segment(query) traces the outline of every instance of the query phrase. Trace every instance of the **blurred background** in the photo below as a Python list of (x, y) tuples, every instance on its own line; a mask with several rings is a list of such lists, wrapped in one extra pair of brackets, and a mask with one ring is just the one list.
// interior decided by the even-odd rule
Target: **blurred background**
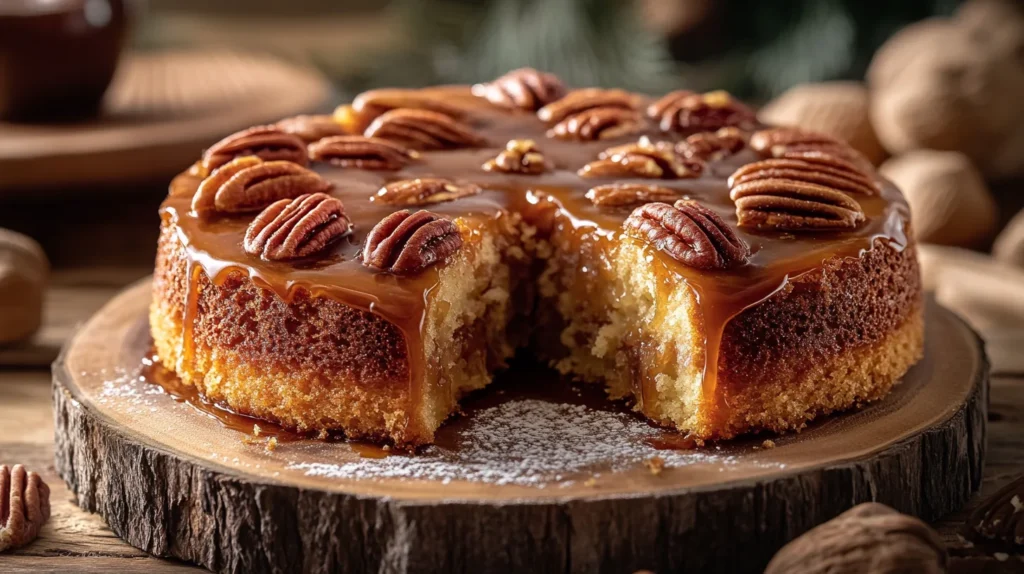
[[(618, 86), (653, 94), (683, 87), (699, 91), (724, 88), (756, 105), (765, 121), (802, 126), (846, 139), (902, 187), (911, 202), (929, 288), (993, 338), (1024, 326), (1024, 117), (1024, 6), (1011, 0), (290, 0), (0, 0), (0, 227), (27, 235), (0, 234), (0, 342), (22, 340), (0, 347), (0, 362), (30, 361), (53, 352), (56, 341), (116, 288), (151, 272), (158, 226), (157, 209), (172, 175), (188, 166), (205, 146), (240, 128), (301, 113), (326, 113), (368, 87), (482, 82), (523, 64), (554, 72), (572, 86)], [(42, 332), (27, 311), (45, 302), (48, 317)]]

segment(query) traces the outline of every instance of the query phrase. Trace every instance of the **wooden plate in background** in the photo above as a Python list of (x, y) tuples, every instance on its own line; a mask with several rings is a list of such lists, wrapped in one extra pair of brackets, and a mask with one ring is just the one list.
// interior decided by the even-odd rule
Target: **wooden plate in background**
[(319, 110), (328, 103), (332, 92), (328, 83), (317, 71), (267, 56), (222, 52), (183, 51), (127, 54), (105, 99), (104, 112), (97, 119), (71, 124), (22, 124), (0, 123), (0, 195), (25, 195), (44, 190), (58, 190), (102, 186), (123, 186), (139, 182), (166, 181), (195, 161), (203, 148), (230, 133), (252, 125), (271, 122), (290, 115)]

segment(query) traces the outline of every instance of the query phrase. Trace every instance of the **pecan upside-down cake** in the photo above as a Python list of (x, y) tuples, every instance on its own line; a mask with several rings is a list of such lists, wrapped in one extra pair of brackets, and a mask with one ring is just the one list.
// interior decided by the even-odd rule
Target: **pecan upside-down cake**
[(648, 419), (704, 439), (729, 438), (749, 431), (799, 429), (816, 416), (882, 398), (923, 352), (922, 292), (906, 202), (853, 148), (821, 134), (760, 125), (751, 110), (725, 93), (677, 91), (657, 99), (616, 89), (568, 89), (553, 75), (521, 68), (487, 84), (414, 90), (382, 89), (364, 93), (331, 116), (303, 116), (237, 133), (213, 145), (193, 167), (175, 179), (164, 204), (150, 320), (157, 351), (164, 363), (213, 402), (302, 431), (343, 431), (349, 436), (409, 446), (428, 443), (465, 393), (484, 387), (517, 349), (526, 347), (571, 377), (603, 385), (611, 398), (628, 399)]

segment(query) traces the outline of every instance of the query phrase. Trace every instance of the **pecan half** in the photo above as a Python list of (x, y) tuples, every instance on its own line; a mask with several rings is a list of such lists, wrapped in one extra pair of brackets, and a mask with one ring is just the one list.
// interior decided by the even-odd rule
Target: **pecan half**
[(642, 100), (640, 96), (618, 89), (585, 88), (572, 91), (561, 98), (540, 108), (537, 112), (538, 118), (550, 124), (555, 124), (581, 112), (597, 108), (615, 108), (625, 110), (634, 110), (641, 104)]
[(482, 188), (472, 183), (458, 183), (442, 178), (417, 178), (408, 180), (402, 180), (390, 183), (381, 188), (373, 199), (389, 205), (418, 206), (452, 201), (480, 193)]
[(495, 171), (507, 173), (515, 173), (531, 175), (537, 175), (547, 170), (549, 166), (542, 153), (537, 149), (534, 141), (526, 139), (514, 139), (508, 141), (505, 149), (494, 158), (484, 163), (482, 168), (487, 171)]
[(372, 268), (399, 274), (412, 274), (417, 273), (435, 264), (446, 260), (462, 246), (463, 240), (456, 225), (450, 220), (429, 212), (421, 211), (411, 214), (407, 209), (394, 213), (380, 221), (371, 231), (367, 238), (363, 253), (363, 263)]
[(341, 201), (324, 193), (304, 194), (294, 199), (284, 199), (271, 204), (256, 217), (247, 229), (243, 244), (245, 251), (269, 261), (290, 260), (309, 256), (319, 252), (332, 242), (348, 233), (350, 224)]
[(972, 514), (967, 525), (982, 538), (999, 542), (1009, 546), (1024, 546), (1024, 476), (1020, 476), (1004, 487), (983, 502)]
[(37, 473), (26, 470), (23, 465), (16, 465), (12, 468), (5, 465), (0, 465), (0, 552), (25, 546), (37, 537), (42, 527), (50, 517), (50, 489)]
[(484, 140), (467, 125), (447, 115), (433, 111), (413, 109), (395, 109), (382, 114), (373, 121), (363, 134), (367, 137), (376, 137), (400, 142), (415, 149), (430, 150), (477, 146), (482, 144)]
[(846, 194), (833, 188), (798, 180), (770, 178), (741, 183), (731, 188), (730, 196), (735, 203), (739, 225), (743, 227), (764, 227), (791, 231), (825, 229), (853, 229), (865, 220), (865, 216), (859, 204)]
[(636, 208), (624, 223), (626, 233), (644, 240), (683, 264), (700, 269), (724, 269), (744, 263), (749, 255), (749, 248), (726, 222), (711, 210), (692, 200), (681, 200), (672, 205), (661, 203), (648, 203)]
[(228, 213), (240, 213), (260, 210), (279, 200), (292, 198), (309, 193), (326, 192), (332, 185), (315, 172), (288, 161), (274, 161), (260, 162), (253, 165), (243, 165), (240, 159), (238, 164), (232, 163), (231, 171), (219, 177), (216, 172), (201, 184), (192, 202), (192, 210), (200, 214), (213, 211)]
[(295, 135), (307, 143), (314, 142), (326, 137), (342, 135), (346, 133), (344, 127), (331, 115), (299, 115), (279, 121), (275, 125), (284, 132)]
[(630, 207), (646, 203), (657, 202), (662, 202), (666, 203), (681, 199), (685, 196), (685, 192), (661, 186), (655, 185), (628, 183), (618, 183), (598, 186), (589, 189), (585, 196), (592, 201), (595, 206), (605, 208)]
[(289, 161), (302, 166), (307, 165), (307, 156), (304, 141), (294, 134), (287, 133), (277, 126), (256, 126), (228, 136), (207, 149), (203, 157), (203, 165), (208, 173), (239, 156), (255, 155), (266, 161)]
[(872, 502), (861, 504), (810, 530), (783, 547), (768, 564), (764, 574), (827, 574), (852, 573), (897, 574), (911, 572), (921, 574), (940, 574), (946, 572), (948, 557), (941, 536), (919, 519), (902, 514), (881, 504)]
[(534, 111), (560, 98), (565, 94), (566, 88), (557, 76), (530, 68), (521, 68), (509, 72), (491, 82), (473, 85), (472, 90), (473, 95), (485, 98), (493, 104), (507, 108), (517, 108), (530, 111)]
[(726, 92), (721, 90), (700, 94), (686, 90), (678, 90), (665, 95), (647, 107), (647, 116), (657, 122), (663, 131), (687, 132), (713, 131), (726, 127), (752, 128), (757, 121), (753, 110), (736, 100)]
[(676, 150), (685, 157), (700, 159), (706, 162), (719, 160), (737, 153), (746, 146), (746, 138), (743, 131), (734, 127), (724, 127), (714, 132), (702, 132), (691, 135), (676, 145)]
[(609, 106), (590, 108), (571, 115), (554, 125), (547, 133), (548, 137), (589, 141), (614, 138), (637, 132), (641, 126), (641, 117), (638, 111), (617, 107)]
[(257, 156), (241, 156), (219, 167), (201, 181), (193, 196), (192, 210), (198, 213), (213, 211), (216, 207), (215, 202), (216, 194), (224, 184), (241, 171), (264, 162)]
[(806, 153), (818, 153), (832, 155), (855, 165), (863, 171), (870, 171), (874, 169), (870, 161), (862, 154), (844, 142), (827, 135), (798, 128), (790, 127), (779, 127), (757, 131), (750, 138), (750, 147), (762, 155), (768, 157), (778, 157), (797, 158), (801, 157)]
[(582, 167), (577, 173), (582, 177), (633, 177), (669, 179), (698, 177), (704, 168), (703, 162), (695, 159), (686, 158), (678, 154), (672, 144), (667, 142), (654, 143), (642, 136), (638, 142), (611, 147), (599, 154), (599, 159)]
[(834, 156), (824, 154), (817, 157), (806, 157), (801, 159), (775, 158), (755, 162), (742, 166), (731, 175), (728, 181), (730, 187), (752, 181), (767, 179), (789, 179), (818, 184), (849, 193), (857, 193), (870, 196), (878, 194), (878, 188), (872, 179), (848, 162)]
[(459, 118), (463, 116), (463, 110), (444, 101), (436, 95), (417, 89), (384, 88), (366, 91), (360, 94), (353, 100), (351, 107), (363, 120), (368, 122), (388, 111), (398, 109), (424, 110), (446, 115), (453, 118)]
[(338, 166), (371, 170), (398, 170), (420, 156), (417, 152), (397, 143), (385, 139), (360, 136), (335, 136), (322, 139), (308, 146), (309, 158), (314, 161), (326, 161)]

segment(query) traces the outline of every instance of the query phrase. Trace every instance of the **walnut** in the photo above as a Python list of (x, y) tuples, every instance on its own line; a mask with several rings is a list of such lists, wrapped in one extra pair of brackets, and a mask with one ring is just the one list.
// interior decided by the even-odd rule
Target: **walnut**
[(243, 244), (245, 251), (269, 261), (279, 261), (308, 257), (322, 251), (331, 243), (347, 234), (350, 228), (350, 224), (341, 201), (323, 193), (315, 193), (300, 196), (294, 199), (283, 199), (270, 205), (254, 219), (247, 230)]
[(758, 113), (758, 117), (767, 124), (795, 126), (828, 135), (851, 146), (865, 156), (875, 166), (887, 156), (869, 120), (869, 97), (867, 88), (859, 82), (843, 82), (839, 81), (812, 84), (803, 84), (792, 88), (764, 106)]
[(968, 521), (968, 525), (972, 530), (983, 538), (1000, 542), (1009, 546), (1024, 547), (1024, 475), (1011, 482), (984, 501), (971, 515)]
[(623, 224), (627, 234), (644, 240), (683, 264), (700, 269), (724, 269), (745, 263), (749, 255), (749, 248), (735, 233), (729, 225), (711, 210), (692, 200), (681, 200), (672, 205), (661, 203), (648, 203), (636, 208)]
[(764, 574), (844, 574), (848, 573), (899, 574), (910, 572), (925, 574), (940, 574), (945, 572), (948, 558), (942, 541), (938, 534), (922, 521), (913, 517), (901, 514), (886, 506), (876, 503), (864, 503), (813, 529), (783, 547), (768, 564)]
[(44, 297), (49, 271), (49, 263), (40, 245), (25, 235), (4, 229), (0, 229), (0, 318), (0, 344), (26, 339), (37, 331), (41, 323)]
[(487, 171), (498, 171), (506, 173), (516, 173), (530, 175), (537, 175), (547, 170), (549, 166), (542, 153), (538, 150), (534, 141), (526, 139), (514, 139), (508, 141), (505, 149), (494, 158), (484, 163), (482, 168)]
[(471, 90), (474, 95), (485, 98), (493, 104), (507, 108), (516, 108), (530, 111), (534, 111), (562, 97), (565, 92), (565, 86), (555, 75), (538, 71), (532, 68), (521, 68), (509, 72), (493, 81), (488, 83), (474, 85)]
[(418, 273), (435, 264), (445, 261), (461, 248), (463, 241), (457, 226), (451, 220), (423, 210), (412, 214), (406, 209), (394, 213), (377, 223), (367, 237), (363, 253), (363, 262), (366, 266), (386, 272), (408, 275)]
[(42, 527), (50, 516), (50, 491), (48, 485), (34, 472), (28, 471), (21, 465), (15, 465), (12, 469), (6, 465), (0, 465), (0, 552), (25, 546), (37, 537)]
[(956, 152), (918, 150), (890, 159), (879, 168), (880, 173), (891, 180), (900, 188), (910, 205), (913, 216), (913, 231), (918, 240), (924, 242), (965, 247), (976, 247), (986, 244), (993, 234), (998, 220), (997, 205), (981, 175), (968, 158)]

